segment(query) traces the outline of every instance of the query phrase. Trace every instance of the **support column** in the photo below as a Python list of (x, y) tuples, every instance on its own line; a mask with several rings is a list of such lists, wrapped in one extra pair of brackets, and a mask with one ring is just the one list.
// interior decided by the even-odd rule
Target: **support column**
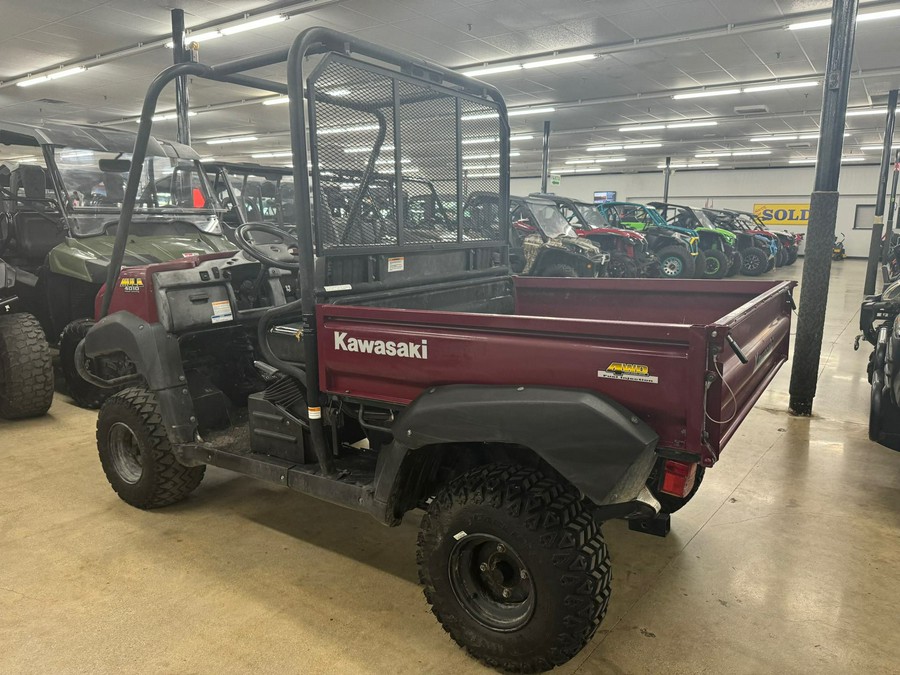
[[(175, 104), (177, 119), (177, 133), (176, 140), (180, 143), (187, 145), (191, 144), (190, 120), (189, 115), (189, 98), (188, 81), (186, 76), (178, 76), (175, 81), (175, 87), (176, 93)], [(173, 52), (173, 60), (174, 64), (184, 63), (192, 60), (189, 53), (184, 44), (184, 11), (180, 9), (171, 9)]]
[(845, 121), (857, 13), (859, 0), (834, 0), (826, 67), (814, 190), (812, 194), (802, 278), (800, 303), (790, 385), (790, 410), (799, 415), (811, 415), (816, 390), (831, 266), (831, 257), (837, 213), (838, 191)]
[(665, 161), (664, 178), (664, 186), (662, 202), (666, 204), (668, 203), (669, 188), (671, 169), (671, 157), (667, 156)]
[(542, 162), (541, 192), (545, 194), (548, 190), (549, 166), (550, 138), (551, 122), (545, 119), (543, 129)]
[(893, 139), (895, 115), (898, 97), (898, 90), (894, 89), (889, 92), (884, 135), (882, 154), (873, 225), (870, 240), (869, 254), (864, 286), (864, 295), (872, 295), (875, 291), (876, 281), (882, 247), (883, 219), (888, 176), (891, 164), (891, 150)]
[(887, 216), (882, 253), (882, 263), (887, 264), (889, 260), (891, 249), (892, 232), (896, 210), (896, 200), (898, 188), (898, 178), (900, 178), (900, 150), (895, 153), (894, 161), (892, 183)]

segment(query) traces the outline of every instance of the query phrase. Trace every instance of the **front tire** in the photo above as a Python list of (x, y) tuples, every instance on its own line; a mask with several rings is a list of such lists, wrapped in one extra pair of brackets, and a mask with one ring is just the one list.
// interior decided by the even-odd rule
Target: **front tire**
[(476, 468), (452, 480), (434, 497), (422, 522), (417, 555), (420, 580), (433, 613), (455, 641), (477, 659), (490, 666), (512, 672), (540, 672), (571, 660), (590, 640), (605, 616), (610, 594), (610, 561), (601, 532), (575, 488), (531, 468), (497, 464)]
[(728, 258), (723, 252), (716, 250), (710, 250), (705, 252), (706, 256), (705, 263), (705, 271), (704, 278), (719, 279), (724, 278), (728, 272), (729, 264)]
[(766, 255), (759, 249), (754, 247), (748, 249), (743, 252), (743, 264), (741, 270), (744, 275), (751, 276), (759, 276), (766, 270), (767, 264)]
[(682, 247), (672, 246), (663, 249), (657, 253), (659, 261), (662, 277), (671, 278), (692, 278), (694, 269), (693, 262), (690, 255)]
[(693, 277), (699, 279), (705, 278), (706, 263), (707, 251), (700, 250), (694, 260), (694, 270)]
[(608, 276), (614, 278), (635, 278), (639, 276), (639, 271), (636, 262), (631, 258), (625, 254), (621, 253), (612, 253), (608, 268)]
[(186, 498), (202, 481), (206, 466), (188, 467), (179, 463), (172, 451), (155, 394), (141, 387), (132, 387), (119, 392), (107, 399), (101, 407), (97, 423), (97, 442), (101, 464), (111, 486), (123, 501), (138, 508), (149, 509), (171, 505)]
[(733, 277), (737, 275), (741, 270), (743, 265), (743, 256), (741, 252), (737, 250), (734, 250), (732, 260), (726, 275), (728, 277)]
[(0, 418), (17, 419), (45, 415), (52, 402), (54, 387), (52, 359), (44, 333), (37, 319), (29, 314), (16, 313), (0, 315)]

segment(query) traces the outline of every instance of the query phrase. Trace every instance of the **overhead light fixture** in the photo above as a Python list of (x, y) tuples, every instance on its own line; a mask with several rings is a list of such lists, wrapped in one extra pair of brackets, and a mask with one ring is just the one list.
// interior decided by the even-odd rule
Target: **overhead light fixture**
[[(849, 117), (859, 116), (878, 115), (883, 115), (887, 112), (887, 108), (880, 108), (878, 109), (859, 109), (851, 110), (847, 111), (846, 116)], [(900, 108), (896, 109), (900, 111)]]
[(586, 148), (585, 151), (590, 152), (598, 152), (616, 150), (622, 150), (624, 146), (620, 145), (612, 145), (608, 146), (595, 146)]
[(779, 83), (764, 85), (760, 85), (742, 88), (743, 93), (754, 93), (778, 90), (785, 90), (790, 89), (814, 87), (819, 85), (819, 81), (805, 81), (801, 82)]
[(491, 173), (479, 173), (467, 174), (467, 178), (488, 178), (499, 177), (499, 172), (493, 172)]
[(737, 88), (732, 89), (712, 90), (686, 93), (673, 95), (672, 98), (676, 100), (690, 99), (738, 94), (741, 93), (741, 89)]
[(269, 98), (262, 101), (262, 104), (267, 106), (272, 105), (286, 104), (290, 100), (288, 96), (279, 96), (277, 97)]
[(666, 128), (669, 129), (692, 128), (699, 127), (716, 126), (718, 123), (714, 120), (707, 120), (703, 121), (682, 122), (666, 124)]
[(350, 89), (342, 88), (338, 88), (324, 92), (327, 94), (334, 97), (344, 97), (348, 96), (352, 93)]
[(289, 151), (280, 151), (260, 153), (251, 154), (251, 158), (257, 159), (266, 158), (270, 158), (287, 157), (292, 156), (293, 152)]
[(636, 125), (620, 127), (617, 131), (621, 132), (643, 131), (652, 130), (661, 130), (666, 128), (666, 124), (649, 124), (645, 125)]
[[(499, 153), (484, 153), (486, 154), (464, 155), (463, 158), (464, 161), (476, 160), (493, 159), (499, 159)], [(510, 152), (508, 157), (515, 157), (520, 156), (521, 153), (517, 152)]]
[[(374, 147), (347, 147), (343, 149), (344, 154), (348, 154), (371, 153), (374, 149)], [(382, 145), (380, 149), (381, 152), (386, 152), (395, 150), (393, 145)]]
[(220, 29), (221, 34), (226, 36), (260, 28), (288, 20), (289, 16), (282, 14), (279, 14), (267, 17), (250, 21), (233, 26)]
[(771, 135), (755, 137), (749, 138), (750, 142), (764, 142), (777, 141), (798, 140), (799, 136), (795, 134), (793, 135)]
[(695, 158), (705, 158), (726, 157), (730, 157), (733, 153), (725, 151), (727, 152), (714, 152), (695, 154)]
[[(795, 159), (787, 161), (790, 164), (816, 164), (817, 160), (814, 158), (805, 158), (803, 159)], [(841, 163), (852, 162), (857, 162), (866, 161), (867, 158), (860, 156), (848, 156), (841, 158)]]
[(343, 127), (317, 127), (316, 132), (317, 135), (328, 135), (346, 133), (350, 133), (362, 131), (377, 131), (380, 127), (376, 124), (364, 124), (362, 125), (358, 125)]
[(565, 162), (566, 165), (583, 164), (591, 164), (596, 161), (593, 159), (584, 159), (580, 160), (570, 160)]
[(211, 145), (216, 144), (225, 144), (247, 142), (251, 142), (259, 139), (255, 136), (237, 136), (235, 137), (226, 137), (207, 140), (206, 143)]
[[(155, 122), (172, 120), (177, 119), (178, 115), (174, 111), (169, 113), (165, 113), (154, 115), (151, 119), (151, 121)], [(195, 117), (198, 113), (194, 111), (189, 111), (188, 114), (189, 117)], [(137, 118), (133, 122), (140, 123), (141, 119)]]
[[(379, 159), (375, 160), (374, 164), (395, 164), (395, 158), (385, 158), (383, 159)], [(399, 162), (403, 164), (410, 163), (410, 160), (407, 158), (401, 158)]]
[(694, 158), (735, 157), (746, 156), (767, 155), (771, 154), (771, 150), (755, 150), (751, 151), (731, 151), (713, 152), (696, 154)]
[[(883, 150), (883, 145), (870, 145), (868, 146), (861, 146), (859, 149), (862, 151), (879, 151)], [(895, 144), (891, 146), (891, 150), (900, 148), (900, 145)]]
[[(716, 162), (701, 162), (697, 163), (671, 163), (668, 168), (673, 169), (698, 168), (714, 168), (720, 165)], [(657, 169), (663, 169), (667, 168), (665, 164), (658, 164)]]
[(466, 72), (465, 75), (472, 77), (478, 77), (487, 75), (522, 70), (522, 64), (507, 64), (507, 65), (491, 66)]
[(525, 134), (520, 135), (511, 135), (509, 139), (511, 143), (512, 142), (531, 140), (535, 137), (533, 135)]
[(15, 83), (20, 87), (27, 87), (44, 82), (58, 79), (70, 76), (79, 73), (84, 72), (88, 69), (83, 66), (78, 66), (70, 68), (47, 73), (29, 78)]
[(594, 163), (607, 163), (622, 162), (627, 161), (627, 157), (607, 157), (605, 158), (598, 158), (594, 160), (593, 159)]
[(528, 69), (546, 67), (550, 67), (563, 64), (591, 60), (598, 58), (596, 54), (583, 54), (581, 55), (555, 58), (524, 63), (521, 67)]
[(489, 165), (484, 164), (480, 165), (464, 165), (463, 168), (465, 171), (478, 170), (499, 170), (499, 165)]
[[(857, 23), (897, 17), (900, 16), (900, 9), (894, 9), (857, 15)], [(828, 26), (832, 23), (830, 18), (815, 20), (790, 24), (787, 27), (788, 30), (801, 30)]]
[(654, 142), (645, 142), (647, 143), (642, 143), (626, 144), (621, 147), (625, 150), (640, 149), (647, 149), (658, 148), (662, 147), (662, 143)]

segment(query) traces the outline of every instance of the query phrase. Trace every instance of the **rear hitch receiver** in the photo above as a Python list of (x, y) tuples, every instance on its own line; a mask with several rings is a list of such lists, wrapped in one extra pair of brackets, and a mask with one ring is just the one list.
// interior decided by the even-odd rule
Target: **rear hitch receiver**
[(667, 513), (660, 513), (652, 518), (632, 519), (628, 521), (630, 530), (649, 534), (660, 537), (666, 537), (670, 531), (670, 527), (671, 515)]

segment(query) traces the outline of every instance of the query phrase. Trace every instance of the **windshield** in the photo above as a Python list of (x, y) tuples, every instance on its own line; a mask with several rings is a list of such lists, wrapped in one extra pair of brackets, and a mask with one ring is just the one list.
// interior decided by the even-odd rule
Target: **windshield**
[(610, 227), (609, 223), (605, 217), (593, 203), (575, 203), (582, 220), (592, 229), (597, 229)]
[[(55, 162), (62, 180), (62, 190), (66, 196), (70, 212), (69, 221), (73, 234), (80, 236), (107, 234), (117, 223), (124, 199), (130, 155), (70, 148), (54, 148)], [(176, 220), (189, 223), (207, 233), (220, 234), (221, 230), (215, 210), (215, 201), (210, 195), (198, 163), (193, 161), (151, 155), (145, 160), (135, 210), (135, 225), (169, 222)]]
[(538, 224), (545, 235), (550, 238), (554, 238), (562, 236), (569, 236), (573, 237), (577, 236), (574, 230), (564, 218), (555, 203), (549, 202), (527, 201), (528, 205), (538, 222)]
[(715, 229), (716, 226), (705, 211), (700, 209), (693, 211), (701, 227)]
[(241, 200), (248, 221), (260, 221), (281, 223), (293, 221), (294, 189), (293, 176), (268, 176), (252, 175), (226, 170), (227, 177), (235, 192), (236, 197)]

